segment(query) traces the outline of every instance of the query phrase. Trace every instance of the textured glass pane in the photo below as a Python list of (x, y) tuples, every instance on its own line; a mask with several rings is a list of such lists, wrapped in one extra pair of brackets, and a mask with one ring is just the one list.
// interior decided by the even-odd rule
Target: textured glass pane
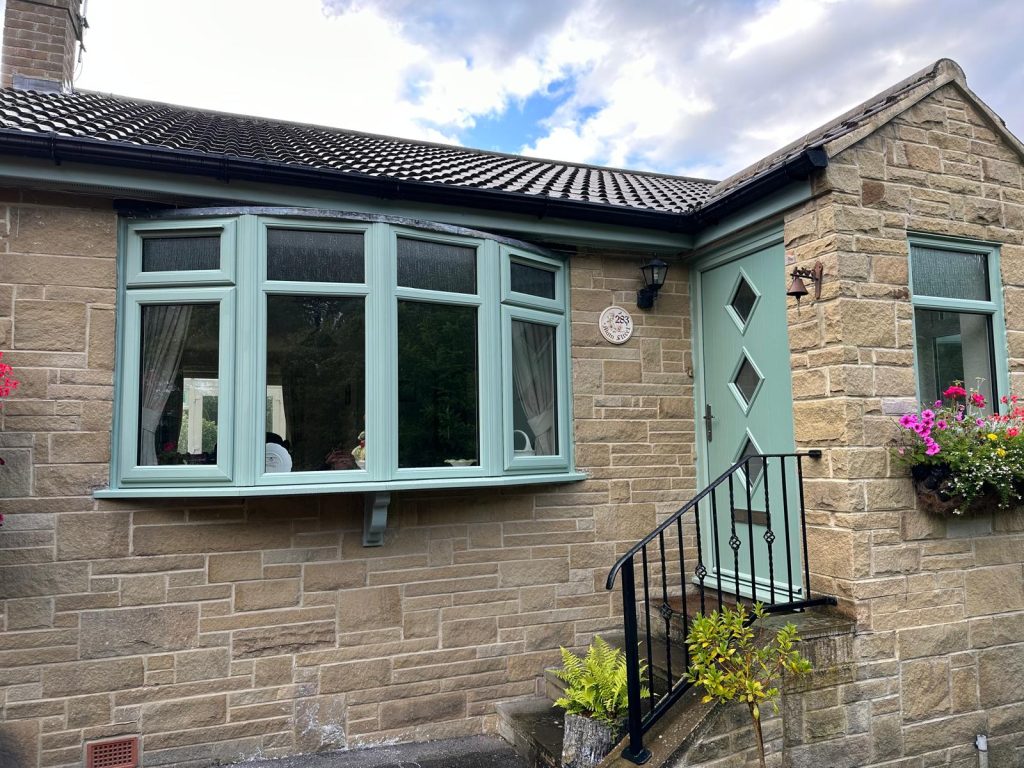
[(143, 272), (164, 271), (215, 270), (220, 268), (220, 236), (194, 236), (192, 237), (147, 237), (142, 240), (142, 268)]
[(512, 291), (549, 299), (555, 299), (555, 272), (519, 263), (512, 261), (510, 267), (510, 282)]
[(759, 479), (764, 467), (764, 459), (758, 458), (752, 458), (760, 456), (759, 452), (750, 439), (748, 438), (739, 459), (740, 464), (744, 462), (749, 458), (750, 460), (748, 465), (750, 482), (753, 483)]
[(756, 299), (756, 295), (746, 280), (742, 276), (731, 301), (731, 306), (744, 324), (747, 321)]
[(360, 283), (364, 282), (364, 239), (362, 233), (284, 230), (286, 229), (269, 229), (267, 235), (267, 268), (269, 280), (279, 280), (313, 282)]
[(397, 242), (397, 284), (404, 287), (470, 294), (476, 294), (476, 249), (448, 244), (399, 238)]
[(992, 353), (991, 318), (986, 315), (919, 309), (914, 312), (920, 394), (925, 402), (940, 399), (942, 392), (955, 382), (961, 382), (968, 388), (978, 388), (989, 404), (993, 403), (994, 370)]
[(139, 433), (138, 465), (215, 464), (218, 439), (219, 349), (219, 304), (177, 304), (173, 305), (147, 305), (142, 308)]
[(432, 467), (469, 466), (479, 463), (478, 414), (477, 314), (476, 308), (401, 301), (398, 305), (398, 442), (400, 467)]
[(558, 453), (556, 362), (556, 329), (551, 326), (512, 320), (513, 427), (513, 441), (516, 456), (553, 455)]
[(751, 363), (745, 357), (740, 367), (733, 382), (742, 395), (746, 403), (749, 404), (753, 397), (761, 378)]
[(267, 435), (266, 471), (273, 472), (355, 469), (365, 460), (365, 314), (363, 298), (271, 295), (267, 297), (267, 377), (266, 381)]
[(987, 257), (983, 254), (976, 254), (914, 246), (911, 257), (914, 295), (925, 296), (986, 300), (990, 299), (988, 278)]

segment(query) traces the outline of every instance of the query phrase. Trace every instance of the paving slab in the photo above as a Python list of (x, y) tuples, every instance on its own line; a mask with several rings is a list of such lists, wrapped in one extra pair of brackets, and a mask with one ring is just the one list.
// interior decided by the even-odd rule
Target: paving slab
[(478, 736), (465, 738), (373, 747), (267, 760), (254, 760), (236, 764), (241, 768), (530, 768), (528, 763), (506, 742), (496, 737)]

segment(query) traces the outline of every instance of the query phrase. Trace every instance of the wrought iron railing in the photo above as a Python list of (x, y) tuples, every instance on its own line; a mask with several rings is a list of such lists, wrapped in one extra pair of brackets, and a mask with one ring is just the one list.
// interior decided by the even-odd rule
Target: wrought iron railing
[[(797, 610), (817, 605), (835, 604), (835, 598), (811, 596), (804, 501), (803, 459), (821, 459), (821, 451), (813, 450), (803, 453), (752, 455), (731, 467), (622, 556), (610, 570), (605, 588), (613, 590), (617, 575), (621, 575), (629, 704), (627, 726), (629, 742), (622, 755), (638, 765), (651, 758), (643, 743), (643, 736), (692, 684), (685, 679), (690, 660), (685, 641), (691, 616), (742, 602), (762, 602), (768, 612)], [(651, 694), (648, 700), (640, 700), (641, 688), (645, 683)], [(641, 665), (646, 664), (646, 680), (641, 680)], [(637, 595), (638, 576), (642, 591)]]

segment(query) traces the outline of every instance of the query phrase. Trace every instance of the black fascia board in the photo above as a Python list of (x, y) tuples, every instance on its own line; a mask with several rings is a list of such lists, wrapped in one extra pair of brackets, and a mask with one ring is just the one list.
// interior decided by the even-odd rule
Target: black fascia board
[(726, 216), (785, 186), (793, 181), (807, 179), (815, 172), (828, 166), (828, 155), (821, 146), (811, 146), (759, 176), (754, 177), (720, 199), (695, 210), (693, 214), (695, 230), (713, 225)]
[(0, 154), (47, 159), (59, 164), (63, 161), (213, 177), (224, 182), (240, 180), (315, 188), (380, 198), (469, 207), (530, 215), (540, 218), (551, 217), (681, 233), (689, 232), (687, 214), (634, 209), (618, 206), (435, 183), (256, 160), (230, 155), (218, 155), (87, 138), (0, 130)]
[(509, 213), (600, 223), (686, 234), (692, 234), (795, 180), (804, 179), (828, 164), (827, 154), (819, 147), (811, 147), (737, 188), (712, 204), (679, 213), (634, 209), (613, 205), (545, 197), (470, 187), (465, 187), (249, 159), (231, 155), (219, 155), (79, 137), (68, 137), (51, 133), (33, 133), (0, 129), (0, 154), (47, 159), (59, 165), (62, 161), (212, 177), (226, 183), (236, 180), (289, 185), (381, 198), (466, 207)]

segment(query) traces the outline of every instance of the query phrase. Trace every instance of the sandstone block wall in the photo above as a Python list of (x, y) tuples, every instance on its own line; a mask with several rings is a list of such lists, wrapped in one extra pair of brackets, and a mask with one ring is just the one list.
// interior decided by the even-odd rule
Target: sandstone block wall
[[(890, 458), (885, 444), (896, 435), (900, 407), (915, 396), (912, 314), (908, 293), (908, 231), (973, 238), (1000, 244), (1012, 381), (1019, 392), (1024, 370), (1024, 202), (1020, 157), (1001, 141), (992, 126), (952, 83), (942, 88), (875, 133), (836, 156), (816, 185), (817, 198), (786, 216), (786, 255), (804, 267), (821, 258), (826, 268), (822, 301), (789, 311), (789, 329), (794, 381), (796, 435), (799, 446), (825, 448), (825, 461), (808, 464), (807, 500), (813, 588), (838, 596), (844, 609), (857, 618), (857, 680), (844, 695), (867, 704), (868, 732), (861, 739), (870, 753), (908, 765), (956, 764), (973, 759), (974, 734), (988, 733), (991, 765), (1017, 765), (1024, 757), (1024, 517), (1019, 511), (948, 521), (918, 512), (911, 484)], [(840, 739), (851, 729), (841, 702), (821, 706), (814, 719), (834, 717), (840, 725), (829, 738)]]
[(233, 501), (93, 501), (90, 491), (107, 483), (114, 360), (116, 219), (108, 202), (10, 190), (0, 196), (0, 346), (23, 384), (0, 412), (0, 478), (5, 525), (0, 529), (0, 743), (19, 752), (18, 766), (81, 766), (84, 741), (141, 734), (144, 765), (204, 765), (256, 755), (276, 756), (388, 739), (413, 740), (476, 733), (491, 728), (495, 701), (532, 694), (544, 667), (557, 661), (559, 645), (581, 646), (597, 631), (618, 625), (619, 597), (603, 589), (613, 559), (694, 491), (692, 389), (687, 371), (689, 316), (686, 271), (675, 268), (652, 313), (635, 312), (636, 336), (617, 348), (599, 339), (594, 321), (612, 300), (629, 307), (638, 281), (639, 254), (580, 254), (571, 264), (577, 465), (592, 475), (585, 483), (497, 490), (393, 494), (386, 544), (373, 550), (361, 547), (362, 497), (346, 494)]

